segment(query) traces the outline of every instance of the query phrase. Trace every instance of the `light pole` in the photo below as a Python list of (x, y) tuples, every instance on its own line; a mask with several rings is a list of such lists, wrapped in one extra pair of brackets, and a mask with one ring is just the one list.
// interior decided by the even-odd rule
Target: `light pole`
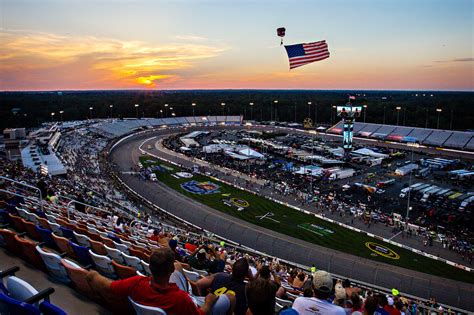
[[(406, 221), (406, 222), (408, 225), (409, 213), (411, 209), (410, 203), (411, 193), (411, 188), (412, 174), (413, 170), (411, 170), (409, 176), (409, 185), (407, 199), (408, 197), (407, 204)], [(414, 146), (412, 146), (411, 155), (411, 163), (413, 163), (413, 156)]]
[(308, 118), (311, 118), (311, 110), (310, 109), (312, 102), (310, 101), (307, 102), (308, 108)]
[(364, 111), (364, 124), (366, 121), (366, 115), (368, 106), (367, 105), (363, 105)]
[(385, 124), (386, 118), (386, 105), (384, 105), (383, 108), (383, 124)]
[(440, 114), (442, 111), (442, 109), (441, 108), (437, 108), (436, 111), (438, 113), (437, 116), (437, 129), (439, 129), (440, 115)]
[(138, 107), (139, 109), (139, 104), (135, 104), (134, 106), (136, 110), (136, 118), (138, 119), (139, 118)]
[(163, 118), (163, 111), (161, 108), (160, 111), (159, 110), (161, 118)]
[(93, 107), (89, 107), (89, 113), (90, 111), (89, 119), (92, 119), (92, 113)]
[[(273, 117), (271, 117), (271, 121), (276, 120), (276, 108), (278, 107), (276, 107), (278, 103), (278, 100), (274, 100), (273, 102), (275, 104), (275, 108), (274, 110), (271, 110), (271, 115), (273, 112)], [(272, 109), (273, 109), (273, 104), (272, 105)]]
[(52, 112), (51, 115), (51, 121), (52, 123), (55, 115), (55, 112)]
[(176, 115), (173, 111), (171, 115), (174, 117), (176, 116)]
[(195, 115), (195, 109), (196, 103), (192, 103), (192, 104), (193, 118)]
[(250, 109), (250, 120), (253, 120), (253, 109), (254, 103), (252, 102), (249, 103)]
[(170, 105), (166, 104), (164, 105), (165, 109), (165, 117), (168, 117), (167, 113), (168, 107)]
[[(333, 105), (332, 108), (333, 110), (331, 112), (331, 124), (335, 124), (336, 116), (336, 106)], [(334, 115), (334, 119), (333, 117)]]
[(222, 116), (225, 116), (225, 105), (227, 105), (223, 102), (221, 102), (222, 112)]
[(110, 118), (114, 118), (113, 117), (112, 113), (113, 107), (112, 103), (111, 105), (109, 105)]
[(62, 110), (60, 110), (59, 114), (60, 112), (60, 119), (62, 123), (63, 120), (63, 115), (64, 111)]
[(397, 122), (396, 124), (398, 127), (399, 123), (399, 115), (401, 108), (402, 107), (398, 106), (396, 107), (397, 113)]
[(315, 101), (314, 108), (315, 112), (315, 116), (314, 125), (316, 129), (317, 126), (317, 121), (318, 107), (316, 102)]

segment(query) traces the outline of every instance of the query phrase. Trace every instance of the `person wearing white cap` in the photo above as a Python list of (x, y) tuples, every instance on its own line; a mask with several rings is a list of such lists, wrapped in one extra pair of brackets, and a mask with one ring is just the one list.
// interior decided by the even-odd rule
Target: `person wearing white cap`
[(325, 271), (318, 271), (313, 274), (312, 286), (314, 297), (298, 297), (294, 302), (292, 308), (296, 310), (301, 315), (345, 315), (346, 313), (342, 307), (335, 305), (328, 301), (333, 285), (333, 280), (330, 274)]

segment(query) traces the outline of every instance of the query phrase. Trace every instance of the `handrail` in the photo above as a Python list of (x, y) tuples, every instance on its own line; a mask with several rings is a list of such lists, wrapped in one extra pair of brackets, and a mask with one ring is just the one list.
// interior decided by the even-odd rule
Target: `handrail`
[(0, 179), (8, 180), (8, 181), (28, 187), (36, 190), (39, 192), (40, 200), (40, 205), (42, 212), (43, 210), (43, 203), (42, 205), (43, 198), (41, 190), (38, 187), (34, 186), (21, 182), (14, 180), (10, 178), (4, 176), (0, 176)]
[(107, 210), (102, 209), (88, 204), (81, 202), (69, 197), (63, 195), (59, 195), (56, 197), (64, 199), (69, 200), (68, 204), (67, 202), (67, 212), (68, 220), (70, 216), (70, 212), (71, 204), (74, 203), (78, 203), (91, 208), (97, 209), (97, 210), (111, 214), (112, 214), (112, 212)]
[[(0, 189), (0, 192), (4, 192), (8, 194), (14, 195), (20, 197), (30, 200), (35, 201), (33, 202), (38, 202), (38, 199), (25, 195), (14, 192), (8, 190), (2, 189)], [(42, 202), (40, 202), (41, 207), (41, 211), (43, 211), (42, 204)]]

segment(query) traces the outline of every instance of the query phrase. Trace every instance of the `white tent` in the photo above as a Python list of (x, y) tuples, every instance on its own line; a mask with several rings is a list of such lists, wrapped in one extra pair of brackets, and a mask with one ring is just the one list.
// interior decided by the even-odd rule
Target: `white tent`
[(363, 148), (359, 149), (352, 152), (356, 154), (363, 155), (378, 158), (388, 158), (388, 156), (389, 155), (376, 152), (367, 148)]
[(242, 149), (237, 152), (240, 154), (246, 156), (250, 158), (263, 159), (264, 157), (265, 156), (261, 154), (256, 151), (249, 148), (245, 148), (247, 149)]

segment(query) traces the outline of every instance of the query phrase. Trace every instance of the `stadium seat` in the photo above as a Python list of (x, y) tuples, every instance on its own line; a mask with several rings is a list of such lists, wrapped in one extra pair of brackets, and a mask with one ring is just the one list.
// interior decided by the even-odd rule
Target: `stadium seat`
[(95, 292), (90, 286), (86, 278), (88, 271), (75, 263), (67, 259), (62, 259), (60, 262), (65, 269), (71, 281), (74, 288), (82, 294), (90, 298), (94, 299), (98, 299), (99, 297)]
[(36, 225), (39, 224), (39, 219), (38, 221), (39, 217), (36, 214), (31, 212), (27, 212), (27, 218), (23, 218), (26, 220), (30, 222), (31, 222)]
[(151, 276), (151, 271), (148, 263), (147, 263), (142, 260), (141, 262), (144, 272), (147, 276)]
[(0, 293), (0, 314), (5, 315), (41, 315), (40, 310), (30, 304), (10, 298), (6, 294)]
[(141, 263), (141, 259), (137, 257), (128, 255), (124, 253), (122, 253), (122, 256), (124, 259), (125, 264), (131, 267), (133, 267), (137, 270), (142, 271), (143, 269), (143, 267)]
[(40, 255), (49, 272), (49, 275), (53, 278), (61, 282), (66, 283), (70, 283), (70, 280), (66, 271), (64, 267), (60, 263), (62, 258), (58, 255), (54, 253), (44, 250), (38, 246), (36, 246), (36, 249)]
[(69, 243), (75, 254), (76, 258), (77, 261), (84, 266), (94, 266), (94, 263), (89, 253), (89, 248), (84, 246), (81, 246), (75, 243), (70, 241)]
[(118, 243), (114, 241), (114, 245), (116, 249), (120, 250), (122, 253), (129, 254), (129, 251), (127, 245), (121, 244), (123, 243)]
[(2, 225), (9, 224), (10, 222), (8, 214), (8, 211), (5, 209), (0, 209), (0, 225)]
[(73, 230), (67, 228), (61, 225), (60, 227), (61, 233), (62, 236), (74, 242), (76, 242), (74, 235)]
[(280, 307), (281, 305), (280, 309), (286, 306), (291, 307), (293, 304), (293, 302), (289, 300), (282, 299), (277, 297), (274, 298), (276, 298), (276, 302)]
[(43, 228), (40, 226), (36, 226), (36, 229), (41, 238), (42, 242), (44, 242), (46, 246), (51, 248), (54, 249), (58, 249), (58, 248), (52, 236), (53, 232), (48, 229)]
[(85, 235), (77, 233), (75, 232), (77, 231), (73, 231), (73, 233), (78, 245), (86, 247), (90, 247), (89, 237)]
[(25, 220), (28, 220), (29, 218), (29, 211), (26, 210), (22, 208), (17, 207), (16, 209), (19, 216)]
[(112, 264), (112, 259), (104, 255), (100, 255), (96, 254), (90, 250), (89, 249), (89, 254), (95, 265), (95, 269), (100, 273), (105, 276), (114, 279), (118, 278), (117, 277), (114, 268)]
[(104, 245), (106, 252), (107, 250), (107, 255), (114, 260), (121, 264), (125, 264), (124, 259), (122, 255), (122, 252), (114, 248), (112, 248), (106, 245)]
[(23, 222), (25, 229), (26, 232), (29, 237), (37, 241), (42, 241), (41, 236), (37, 231), (35, 223), (29, 221), (25, 221), (25, 219)]
[(56, 223), (56, 216), (50, 213), (45, 213), (46, 218), (49, 222), (53, 222)]
[(11, 214), (9, 214), (10, 221), (11, 221), (15, 230), (19, 232), (24, 232), (26, 231), (23, 223), (24, 221), (21, 217)]
[(112, 264), (114, 268), (115, 272), (120, 279), (125, 279), (137, 275), (137, 271), (135, 268), (123, 265), (118, 263), (114, 260), (112, 260)]
[(110, 248), (114, 248), (114, 242), (109, 238), (101, 236), (101, 240), (100, 240), (102, 243)]
[(38, 218), (38, 225), (44, 229), (51, 230), (51, 228), (47, 219), (39, 217)]
[(41, 257), (37, 251), (35, 249), (37, 245), (37, 243), (31, 240), (24, 238), (22, 238), (17, 235), (14, 235), (15, 239), (17, 243), (17, 245), (21, 251), (23, 257), (31, 264), (37, 268), (42, 270), (46, 270), (45, 266)]
[(65, 253), (71, 258), (75, 259), (75, 254), (72, 248), (69, 244), (69, 240), (67, 238), (60, 236), (59, 236), (54, 233), (52, 233), (52, 237), (57, 247), (61, 253)]
[(15, 237), (17, 234), (14, 232), (10, 230), (4, 229), (0, 229), (0, 236), (3, 240), (5, 248), (12, 253), (17, 256), (21, 256), (22, 255), (22, 251)]
[(134, 309), (137, 315), (166, 315), (166, 312), (164, 311), (160, 308), (147, 306), (136, 303), (130, 296), (129, 298), (128, 298)]
[(16, 300), (23, 301), (33, 296), (39, 292), (35, 289), (35, 288), (25, 281), (15, 276), (9, 276), (7, 279), (6, 283), (6, 287), (9, 293), (9, 297), (14, 299)]
[(183, 270), (183, 271), (186, 277), (189, 281), (195, 282), (197, 281), (201, 278), (199, 273), (195, 272), (196, 271), (191, 271), (184, 269)]
[(51, 231), (57, 235), (61, 236), (62, 234), (60, 227), (60, 225), (54, 222), (48, 221), (48, 223), (50, 227)]
[(209, 274), (208, 273), (206, 270), (201, 270), (193, 268), (192, 268), (194, 272), (198, 273), (200, 276), (205, 277)]
[(107, 251), (106, 251), (104, 246), (101, 242), (90, 239), (89, 241), (91, 246), (92, 251), (97, 254), (102, 255), (107, 255)]

